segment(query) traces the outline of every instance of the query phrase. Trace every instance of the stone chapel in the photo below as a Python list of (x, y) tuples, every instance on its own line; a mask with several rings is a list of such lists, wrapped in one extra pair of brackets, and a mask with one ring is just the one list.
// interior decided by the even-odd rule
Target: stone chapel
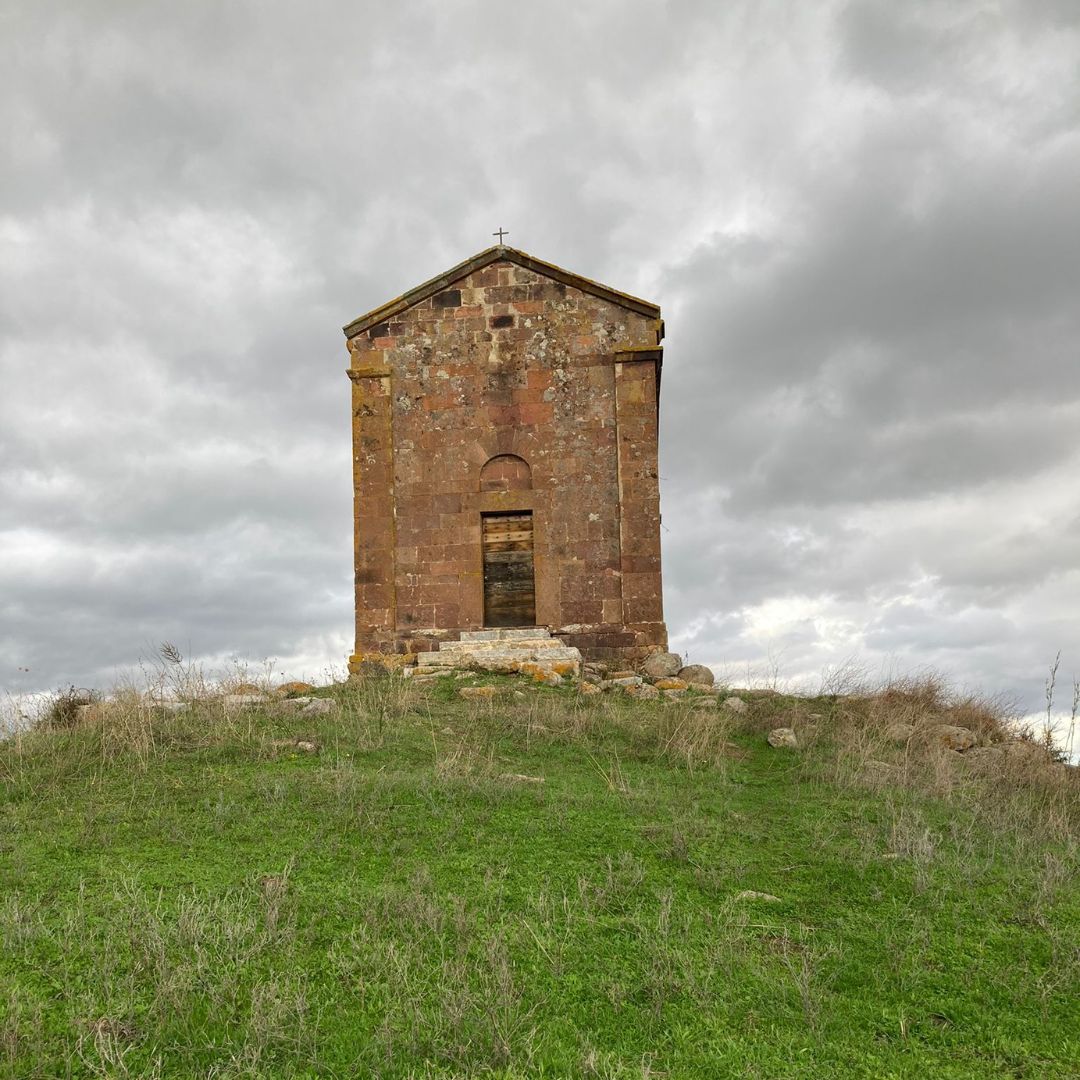
[(664, 326), (658, 306), (501, 245), (489, 248), (345, 326), (351, 365), (354, 495), (356, 642), (349, 669), (356, 673), (364, 660), (426, 653), (484, 629), (538, 627), (589, 659), (632, 662), (668, 645), (662, 605), (657, 439)]

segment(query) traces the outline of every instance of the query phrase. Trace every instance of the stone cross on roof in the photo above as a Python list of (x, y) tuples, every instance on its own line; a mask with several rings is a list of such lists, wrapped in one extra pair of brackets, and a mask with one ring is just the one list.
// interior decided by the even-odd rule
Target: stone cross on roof
[(509, 235), (509, 231), (504, 230), (501, 226), (497, 231), (492, 233), (493, 236), (497, 236), (499, 239), (499, 245), (503, 247), (503, 239), (504, 235)]

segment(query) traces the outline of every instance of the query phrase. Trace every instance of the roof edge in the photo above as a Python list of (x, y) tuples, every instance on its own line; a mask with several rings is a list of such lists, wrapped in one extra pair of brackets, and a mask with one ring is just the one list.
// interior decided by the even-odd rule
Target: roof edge
[(506, 246), (495, 246), (484, 250), (390, 301), (358, 317), (342, 327), (346, 337), (351, 338), (441, 291), (471, 273), (497, 261), (509, 261), (532, 271), (650, 318), (660, 318), (660, 306), (615, 289), (534, 257), (521, 250)]

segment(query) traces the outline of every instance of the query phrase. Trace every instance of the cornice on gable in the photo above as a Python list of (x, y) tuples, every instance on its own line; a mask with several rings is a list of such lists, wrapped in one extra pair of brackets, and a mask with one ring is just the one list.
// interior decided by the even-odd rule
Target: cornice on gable
[(504, 261), (517, 264), (536, 273), (650, 318), (660, 319), (660, 309), (658, 305), (609, 287), (508, 246), (494, 246), (479, 253), (384, 304), (355, 319), (343, 328), (347, 338), (351, 338), (415, 305), (472, 273), (495, 262)]

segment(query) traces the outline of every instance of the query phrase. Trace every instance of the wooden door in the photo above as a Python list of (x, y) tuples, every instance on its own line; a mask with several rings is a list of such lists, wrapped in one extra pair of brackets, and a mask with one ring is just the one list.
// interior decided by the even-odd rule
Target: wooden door
[(533, 563), (533, 524), (531, 511), (509, 514), (486, 514), (482, 515), (484, 599), (484, 625), (490, 627), (535, 626), (534, 568)]

